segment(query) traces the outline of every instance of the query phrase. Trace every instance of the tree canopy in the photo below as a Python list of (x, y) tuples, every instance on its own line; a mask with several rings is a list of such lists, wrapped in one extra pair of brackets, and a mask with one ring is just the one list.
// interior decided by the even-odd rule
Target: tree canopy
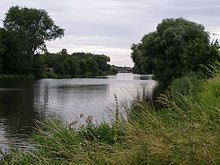
[(4, 29), (0, 28), (0, 73), (3, 72), (8, 74), (13, 73), (20, 73), (21, 71), (21, 60), (19, 57), (21, 51), (18, 44), (19, 42), (11, 32), (7, 31)]
[(64, 29), (60, 28), (59, 26), (55, 25), (53, 21), (45, 10), (39, 9), (28, 8), (24, 7), (20, 8), (19, 6), (12, 6), (8, 11), (6, 14), (6, 17), (4, 21), (4, 25), (5, 29), (6, 29), (13, 32), (22, 44), (22, 55), (28, 57), (32, 59), (32, 58), (34, 54), (37, 49), (41, 49), (45, 50), (46, 48), (45, 41), (49, 41), (54, 40), (59, 37), (62, 37), (64, 34)]
[(69, 75), (73, 77), (79, 77), (77, 76), (83, 77), (102, 76), (112, 74), (117, 74), (118, 70), (117, 67), (111, 66), (111, 65), (107, 63), (110, 61), (110, 57), (107, 56), (102, 54), (103, 55), (94, 54), (90, 53), (76, 52), (71, 54), (62, 53), (52, 54), (48, 53), (43, 55), (41, 55), (40, 54), (41, 60), (45, 65), (46, 63), (48, 68), (53, 68), (54, 73), (62, 75)]
[(205, 67), (209, 67), (211, 61), (220, 60), (219, 51), (218, 52), (219, 45), (217, 41), (210, 43), (210, 40), (208, 32), (206, 32), (204, 26), (181, 18), (176, 19), (164, 19), (157, 27), (156, 31), (147, 34), (142, 38), (141, 42), (137, 44), (133, 44), (131, 48), (132, 52), (131, 56), (135, 64), (134, 69), (136, 73), (148, 74), (151, 73), (155, 75), (157, 80), (164, 83), (164, 84), (168, 84), (175, 78), (183, 76), (183, 75), (192, 71), (195, 72), (205, 72)]

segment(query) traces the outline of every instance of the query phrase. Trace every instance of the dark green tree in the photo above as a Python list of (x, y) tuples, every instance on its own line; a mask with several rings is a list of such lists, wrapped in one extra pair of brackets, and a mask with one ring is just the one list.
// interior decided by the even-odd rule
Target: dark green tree
[(159, 81), (167, 85), (175, 78), (180, 77), (192, 71), (196, 72), (205, 71), (204, 67), (209, 67), (210, 62), (217, 60), (219, 61), (218, 42), (210, 44), (210, 40), (209, 35), (205, 30), (204, 26), (181, 18), (175, 19), (165, 19), (157, 26), (157, 30), (144, 36), (139, 44), (134, 44), (132, 47), (132, 52), (131, 56), (135, 64), (134, 70), (139, 73), (153, 73)]
[(20, 57), (21, 50), (20, 50), (19, 46), (19, 42), (15, 37), (13, 33), (5, 30), (5, 29), (0, 28), (0, 68), (2, 73), (8, 74), (15, 73), (22, 74), (22, 60)]
[(45, 64), (48, 64), (49, 67), (53, 67), (55, 64), (58, 57), (58, 55), (53, 53), (47, 53), (49, 54), (40, 55), (41, 62)]
[(92, 57), (96, 62), (98, 65), (99, 69), (103, 71), (107, 71), (109, 69), (109, 65), (106, 63), (110, 62), (110, 57), (103, 55), (93, 55)]
[(40, 55), (35, 55), (32, 61), (32, 73), (34, 74), (36, 78), (41, 78), (41, 76), (43, 69), (43, 64), (40, 59)]
[(7, 30), (12, 31), (16, 34), (16, 36), (22, 44), (21, 45), (22, 51), (22, 55), (29, 58), (30, 59), (32, 59), (36, 50), (39, 49), (45, 50), (46, 48), (45, 41), (49, 41), (54, 40), (59, 37), (62, 37), (64, 34), (64, 30), (58, 26), (53, 23), (55, 22), (51, 19), (46, 11), (41, 9), (36, 9), (23, 7), (21, 8), (18, 6), (14, 6), (10, 8), (6, 14), (6, 17), (4, 21), (4, 26)]
[(118, 73), (118, 71), (117, 67), (113, 66), (111, 66), (110, 69), (111, 74), (113, 74), (114, 75)]
[(54, 72), (57, 74), (61, 74), (61, 75), (65, 74), (65, 69), (62, 63), (60, 62), (56, 62), (54, 66)]
[(79, 75), (79, 65), (78, 64), (73, 58), (69, 57), (68, 58), (67, 57), (63, 63), (63, 65), (67, 74), (72, 75), (70, 76), (75, 77), (78, 73)]
[(3, 69), (3, 55), (5, 50), (5, 46), (3, 44), (3, 39), (4, 41), (2, 34), (4, 32), (3, 29), (0, 29), (0, 73), (2, 73)]
[(85, 61), (81, 61), (79, 62), (80, 74), (82, 75), (86, 75), (86, 74), (88, 70), (87, 65), (86, 67)]
[(105, 55), (100, 55), (89, 53), (77, 52), (79, 53), (73, 53), (72, 56), (75, 60), (79, 62), (82, 61), (87, 60), (85, 59), (91, 58), (97, 62), (95, 63), (97, 63), (100, 70), (105, 71), (109, 70), (110, 68), (109, 64), (107, 63), (110, 62), (110, 57), (109, 57)]
[(92, 74), (92, 76), (94, 76), (98, 75), (98, 71), (99, 71), (98, 65), (94, 59), (90, 57), (91, 58), (86, 59), (85, 62), (87, 69), (88, 67), (88, 72)]

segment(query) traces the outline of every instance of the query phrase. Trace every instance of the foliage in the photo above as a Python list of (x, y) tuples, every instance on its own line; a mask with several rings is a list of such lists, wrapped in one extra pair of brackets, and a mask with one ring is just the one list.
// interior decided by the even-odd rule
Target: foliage
[(103, 55), (93, 55), (92, 57), (96, 62), (97, 63), (100, 70), (105, 71), (109, 70), (109, 64), (108, 66), (107, 62), (110, 62), (110, 57)]
[(57, 74), (65, 74), (65, 69), (62, 63), (57, 62), (54, 66), (54, 72)]
[(3, 67), (3, 54), (5, 49), (3, 43), (2, 35), (3, 29), (0, 29), (0, 73), (2, 73)]
[[(40, 55), (40, 59), (43, 64), (48, 64), (49, 67), (53, 67), (56, 63), (56, 61), (61, 60), (63, 61), (63, 59), (60, 59), (58, 55), (59, 54), (52, 53), (48, 53), (46, 54)], [(58, 57), (59, 59), (57, 59)]]
[[(70, 76), (75, 77), (78, 73), (79, 75), (79, 66), (77, 62), (72, 58), (68, 57), (68, 59), (67, 57), (63, 63), (65, 64), (63, 64), (65, 69), (66, 69), (66, 73), (72, 75)], [(67, 68), (65, 68), (66, 65)]]
[[(114, 66), (110, 67), (109, 63), (108, 65), (107, 63), (110, 58), (108, 56), (102, 55), (96, 55), (89, 53), (73, 53), (72, 55), (64, 54), (65, 55), (49, 54), (41, 55), (41, 60), (43, 61), (51, 67), (54, 68), (54, 72), (57, 74), (67, 74), (72, 76), (73, 77), (91, 77), (99, 75), (115, 74), (117, 73), (116, 69), (117, 70)], [(98, 61), (99, 63), (95, 62)]]
[(79, 64), (79, 68), (81, 76), (82, 75), (86, 75), (86, 74), (88, 71), (87, 65), (86, 65), (85, 61), (80, 61)]
[(105, 55), (101, 55), (89, 53), (77, 52), (79, 53), (75, 52), (77, 53), (73, 53), (72, 56), (72, 57), (76, 59), (76, 61), (84, 61), (88, 59), (88, 58), (92, 58), (97, 63), (100, 70), (103, 71), (108, 71), (110, 69), (110, 65), (106, 63), (110, 62), (110, 57), (109, 57)]
[(219, 51), (218, 50), (219, 46), (218, 42), (210, 43), (208, 33), (204, 30), (204, 26), (189, 21), (182, 18), (178, 18), (176, 19), (165, 19), (157, 26), (157, 30), (144, 36), (141, 41), (141, 43), (133, 44), (131, 48), (132, 52), (131, 56), (135, 64), (134, 69), (135, 72), (145, 74), (153, 73), (159, 81), (167, 85), (174, 79), (182, 76), (192, 71), (195, 72), (200, 72), (207, 73), (207, 69), (204, 69), (209, 67), (209, 63), (220, 59)]
[(118, 71), (117, 67), (113, 66), (111, 66), (110, 69), (111, 74), (114, 75), (118, 73)]
[(41, 75), (43, 71), (43, 65), (40, 59), (39, 55), (35, 55), (32, 61), (32, 69), (33, 67), (32, 72), (34, 74), (36, 78), (41, 78)]
[(21, 53), (18, 43), (19, 43), (17, 39), (15, 38), (13, 33), (1, 28), (0, 31), (0, 59), (1, 65), (0, 63), (1, 73), (9, 74), (13, 73), (22, 74), (21, 68), (21, 64), (20, 51)]
[(25, 75), (33, 73), (32, 72), (32, 68), (33, 70), (32, 65), (33, 64), (29, 61), (26, 60), (22, 62), (21, 65), (21, 73)]
[(85, 63), (88, 69), (88, 72), (92, 73), (91, 74), (91, 76), (96, 76), (98, 72), (99, 68), (98, 69), (98, 65), (95, 60), (94, 61), (91, 57), (87, 59), (86, 58)]
[(205, 79), (206, 77), (201, 73), (190, 72), (190, 73), (180, 78), (178, 78), (172, 81), (170, 87), (169, 85), (171, 95), (177, 94), (180, 95), (187, 95), (191, 93), (192, 94), (196, 94), (194, 93), (198, 92), (199, 88)]
[(46, 48), (45, 41), (49, 41), (54, 40), (59, 37), (62, 37), (64, 33), (64, 30), (56, 25), (55, 25), (53, 20), (51, 19), (46, 11), (41, 9), (36, 9), (23, 7), (21, 8), (18, 6), (12, 6), (8, 11), (6, 14), (6, 17), (4, 21), (4, 26), (7, 30), (12, 31), (16, 34), (16, 36), (21, 44), (22, 51), (22, 55), (32, 59), (34, 54), (37, 49), (40, 49), (45, 50)]

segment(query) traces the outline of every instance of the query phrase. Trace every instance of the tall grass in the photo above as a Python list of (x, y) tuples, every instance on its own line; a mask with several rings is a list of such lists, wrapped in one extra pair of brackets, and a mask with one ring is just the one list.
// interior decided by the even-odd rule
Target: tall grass
[(153, 106), (142, 102), (136, 102), (128, 111), (128, 120), (118, 119), (118, 112), (117, 97), (115, 97), (116, 101), (116, 116), (112, 124), (102, 123), (99, 125), (92, 124), (90, 116), (85, 119), (88, 125), (76, 127), (77, 120), (68, 125), (63, 122), (48, 119), (48, 123), (39, 123), (39, 130), (32, 140), (33, 145), (28, 151), (24, 152), (14, 150), (3, 158), (0, 162), (7, 164), (75, 164), (129, 164), (133, 165), (138, 164), (219, 164), (220, 120), (220, 74), (216, 72), (215, 77), (207, 81), (199, 82), (196, 77), (191, 76), (176, 80), (171, 86), (170, 91), (160, 96), (159, 101), (165, 105), (162, 110), (156, 111)]

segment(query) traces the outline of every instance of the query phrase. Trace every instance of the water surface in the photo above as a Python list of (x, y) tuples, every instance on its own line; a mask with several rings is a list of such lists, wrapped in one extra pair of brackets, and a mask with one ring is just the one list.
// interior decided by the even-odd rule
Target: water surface
[(137, 96), (142, 96), (144, 92), (146, 96), (151, 94), (156, 82), (151, 80), (151, 76), (144, 76), (126, 73), (122, 73), (115, 76), (110, 76), (94, 78), (57, 79), (51, 79), (12, 81), (0, 81), (0, 147), (5, 149), (10, 140), (15, 140), (15, 145), (22, 146), (33, 133), (33, 127), (35, 127), (35, 120), (44, 121), (46, 120), (48, 116), (55, 116), (60, 118), (69, 123), (77, 118), (80, 114), (84, 114), (86, 116), (90, 115), (98, 122), (105, 120), (109, 120), (109, 109), (114, 109), (115, 105), (115, 101), (114, 94), (116, 94), (120, 104), (129, 104), (129, 100)]

